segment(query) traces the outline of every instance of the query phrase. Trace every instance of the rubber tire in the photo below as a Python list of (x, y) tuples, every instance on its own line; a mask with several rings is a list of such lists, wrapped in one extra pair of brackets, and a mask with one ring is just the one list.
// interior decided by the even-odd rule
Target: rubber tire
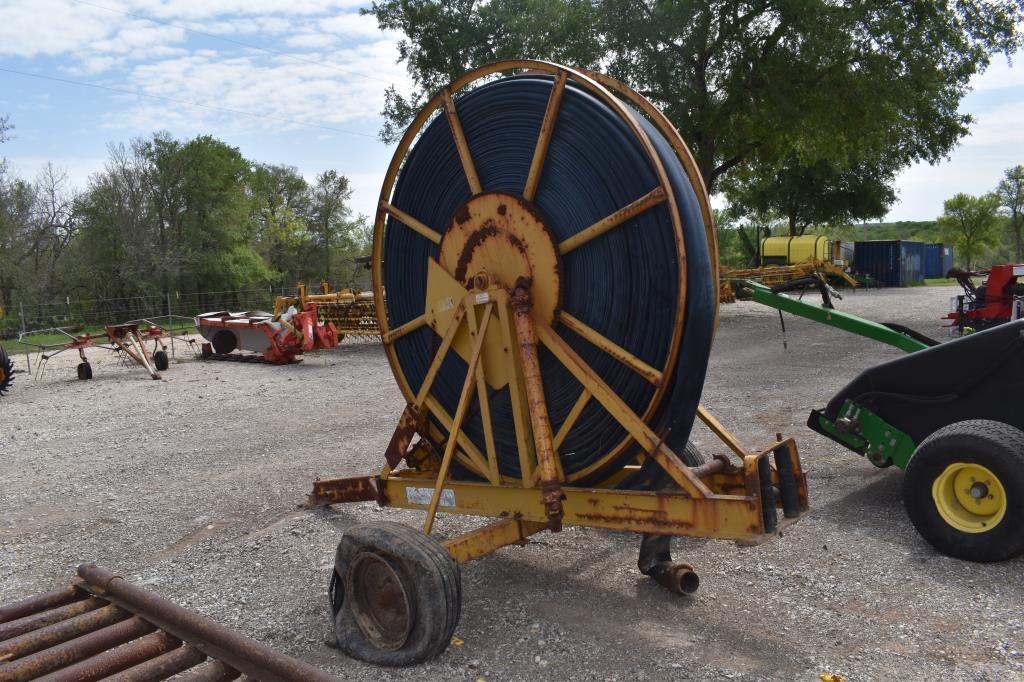
[[(940, 552), (956, 558), (978, 562), (997, 562), (1024, 554), (1024, 432), (1006, 423), (984, 420), (970, 420), (944, 427), (925, 439), (916, 450), (907, 467), (904, 482), (904, 502), (910, 520), (924, 539)], [(968, 533), (953, 528), (940, 515), (932, 497), (932, 483), (951, 463), (965, 461), (975, 462), (988, 468), (1000, 479), (1007, 497), (1007, 509), (1001, 521), (990, 530), (980, 533)]]
[(91, 380), (93, 375), (92, 372), (91, 364), (87, 362), (83, 362), (78, 364), (77, 369), (78, 380)]
[(221, 330), (215, 333), (211, 341), (214, 351), (218, 354), (228, 354), (235, 350), (238, 346), (238, 342), (236, 336), (233, 332), (226, 330)]
[[(376, 665), (397, 667), (414, 665), (438, 656), (448, 647), (458, 623), (461, 609), (461, 585), (459, 565), (440, 543), (418, 530), (397, 523), (377, 522), (355, 525), (347, 530), (338, 545), (330, 588), (330, 599), (338, 648), (349, 656)], [(405, 589), (413, 603), (414, 623), (404, 646), (394, 651), (382, 650), (368, 640), (358, 626), (344, 592), (347, 568), (356, 555), (363, 552), (370, 552), (390, 560), (399, 573)]]
[(169, 367), (169, 359), (167, 353), (162, 350), (158, 350), (153, 355), (154, 368), (158, 371), (166, 371)]
[(14, 380), (14, 364), (6, 352), (4, 348), (0, 347), (0, 396), (2, 396), (12, 387)]
[(684, 464), (690, 467), (696, 467), (706, 463), (706, 458), (696, 445), (692, 441), (688, 441), (685, 450), (679, 455)]

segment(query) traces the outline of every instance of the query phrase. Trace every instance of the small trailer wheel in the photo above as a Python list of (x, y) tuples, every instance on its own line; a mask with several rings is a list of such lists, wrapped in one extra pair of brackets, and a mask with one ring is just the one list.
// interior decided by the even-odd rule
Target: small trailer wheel
[(459, 619), (461, 604), (460, 570), (456, 561), (439, 542), (419, 531), (397, 523), (379, 522), (354, 526), (345, 532), (337, 548), (335, 566), (330, 586), (330, 599), (337, 641), (340, 649), (349, 656), (377, 665), (392, 666), (410, 666), (442, 654), (450, 642)]
[(89, 380), (93, 377), (92, 372), (91, 364), (87, 362), (83, 362), (78, 364), (77, 369), (77, 375), (79, 380)]
[(10, 388), (14, 380), (13, 371), (14, 373), (14, 364), (7, 354), (4, 348), (0, 346), (0, 396), (3, 396)]
[(1010, 425), (995, 421), (974, 420), (961, 422), (942, 428), (923, 441), (910, 460), (904, 482), (904, 500), (909, 517), (920, 534), (939, 551), (957, 558), (979, 562), (1001, 561), (1024, 554), (1024, 432)]
[(169, 359), (167, 353), (162, 350), (158, 350), (153, 355), (154, 366), (157, 371), (166, 371), (169, 367)]

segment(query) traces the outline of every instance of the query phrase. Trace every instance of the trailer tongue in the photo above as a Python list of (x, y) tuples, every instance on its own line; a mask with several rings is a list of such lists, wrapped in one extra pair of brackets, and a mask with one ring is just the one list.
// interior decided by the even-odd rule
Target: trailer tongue
[[(996, 561), (1024, 554), (1024, 412), (1020, 403), (1024, 388), (1024, 320), (1015, 321), (941, 344), (900, 325), (878, 323), (830, 308), (828, 297), (822, 306), (787, 297), (780, 291), (745, 279), (732, 282), (739, 297), (900, 348), (906, 355), (868, 369), (842, 389), (821, 409), (810, 412), (809, 428), (862, 455), (878, 467), (896, 466), (905, 470), (904, 495), (907, 512), (920, 534), (938, 550), (958, 558), (976, 561)], [(822, 286), (820, 281), (803, 282)]]

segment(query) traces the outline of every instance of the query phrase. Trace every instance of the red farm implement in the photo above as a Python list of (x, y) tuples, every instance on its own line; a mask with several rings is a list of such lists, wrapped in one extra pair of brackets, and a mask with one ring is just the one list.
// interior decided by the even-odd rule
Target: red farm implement
[[(957, 278), (965, 293), (952, 299), (952, 310), (946, 317), (962, 336), (967, 331), (979, 331), (1014, 320), (1024, 318), (1024, 264), (995, 265), (987, 270), (975, 271), (951, 270), (949, 276)], [(975, 285), (972, 278), (985, 277), (981, 285)]]
[(263, 360), (275, 364), (287, 364), (299, 361), (298, 355), (314, 350), (336, 347), (339, 342), (338, 332), (332, 322), (321, 322), (318, 318), (316, 303), (307, 303), (300, 312), (291, 306), (286, 312), (275, 315), (259, 311), (235, 313), (225, 311), (206, 313), (195, 318), (196, 327), (207, 342), (203, 347), (203, 356), (207, 358), (230, 359), (248, 357), (241, 355), (232, 355), (234, 350), (249, 351), (261, 354)]
[[(90, 380), (93, 375), (92, 366), (86, 354), (87, 349), (96, 348), (109, 351), (118, 355), (124, 364), (140, 366), (153, 380), (161, 379), (159, 372), (168, 370), (170, 362), (167, 341), (174, 341), (174, 334), (155, 324), (144, 320), (122, 324), (104, 326), (104, 333), (71, 335), (61, 329), (53, 330), (67, 335), (68, 339), (65, 343), (36, 346), (39, 351), (39, 362), (36, 372), (36, 378), (41, 379), (49, 360), (66, 351), (77, 351), (80, 359), (77, 369), (78, 380)], [(28, 342), (22, 341), (23, 345), (32, 346)], [(138, 322), (147, 322), (143, 328)]]

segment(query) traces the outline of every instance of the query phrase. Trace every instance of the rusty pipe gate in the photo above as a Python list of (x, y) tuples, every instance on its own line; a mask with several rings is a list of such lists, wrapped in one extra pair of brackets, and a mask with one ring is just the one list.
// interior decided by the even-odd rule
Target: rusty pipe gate
[(133, 681), (174, 679), (194, 681), (224, 681), (242, 678), (275, 682), (335, 682), (339, 679), (183, 608), (129, 582), (105, 568), (86, 563), (78, 568), (79, 577), (70, 586), (0, 607), (0, 682), (17, 682), (40, 679), (49, 682), (85, 682), (91, 680)]

